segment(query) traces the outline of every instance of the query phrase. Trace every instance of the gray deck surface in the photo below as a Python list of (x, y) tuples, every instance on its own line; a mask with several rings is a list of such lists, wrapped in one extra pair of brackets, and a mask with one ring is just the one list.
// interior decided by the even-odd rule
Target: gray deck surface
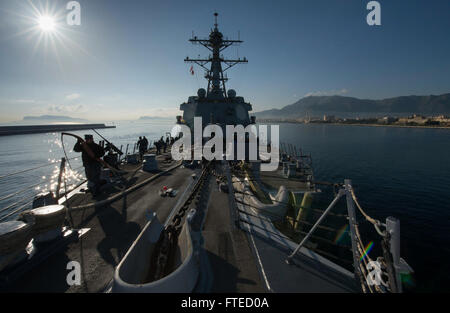
[(245, 233), (233, 227), (230, 220), (230, 211), (228, 203), (228, 195), (218, 191), (218, 187), (214, 180), (211, 180), (211, 193), (204, 228), (203, 235), (205, 242), (204, 247), (207, 253), (213, 275), (213, 282), (211, 292), (266, 292), (259, 273), (255, 258), (249, 244)]
[[(75, 228), (89, 228), (91, 229), (76, 242), (70, 244), (64, 249), (50, 256), (45, 262), (34, 268), (18, 281), (8, 287), (5, 291), (22, 292), (102, 292), (111, 280), (116, 266), (139, 234), (147, 221), (146, 214), (147, 209), (156, 212), (161, 223), (164, 222), (177, 201), (183, 190), (191, 180), (192, 169), (178, 168), (158, 178), (143, 187), (112, 203), (100, 208), (93, 208), (73, 213)], [(81, 263), (82, 282), (80, 286), (67, 286), (66, 277), (69, 272), (66, 268), (68, 261), (77, 261)], [(164, 185), (180, 190), (176, 197), (160, 197), (158, 191)], [(72, 205), (89, 202), (90, 195), (80, 194), (73, 198)], [(141, 171), (137, 173), (136, 179), (140, 181), (152, 175)]]
[(289, 265), (285, 263), (287, 252), (274, 245), (270, 245), (259, 237), (253, 237), (262, 265), (268, 283), (271, 291), (276, 292), (322, 293), (338, 293), (355, 292), (352, 281), (336, 272), (331, 268), (318, 263), (304, 257), (299, 257), (295, 260), (295, 264)]
[[(242, 211), (238, 214), (241, 220), (240, 227), (249, 234), (249, 241), (258, 261), (265, 282), (269, 289), (274, 292), (330, 292), (334, 293), (351, 292), (356, 292), (353, 274), (339, 266), (304, 247), (300, 249), (295, 258), (293, 264), (289, 265), (285, 262), (286, 258), (296, 248), (297, 244), (293, 242), (287, 237), (277, 230), (267, 217), (258, 214), (257, 210), (245, 205), (238, 203), (238, 207)], [(242, 194), (236, 197), (241, 200)]]
[[(161, 223), (165, 222), (171, 211), (191, 181), (194, 170), (179, 167), (122, 198), (100, 208), (93, 208), (73, 213), (75, 228), (87, 228), (91, 229), (76, 242), (70, 244), (64, 249), (52, 255), (43, 263), (33, 269), (24, 277), (8, 287), (5, 291), (22, 292), (103, 292), (108, 286), (114, 273), (114, 269), (137, 237), (147, 221), (146, 210), (155, 211)], [(230, 218), (230, 208), (228, 194), (219, 191), (213, 176), (209, 183), (209, 198), (203, 230), (205, 254), (209, 260), (212, 284), (210, 292), (345, 292), (354, 291), (351, 280), (330, 262), (318, 262), (305, 248), (296, 260), (296, 265), (287, 265), (284, 259), (293, 248), (284, 239), (271, 234), (273, 225), (259, 218), (240, 214), (245, 219), (258, 227), (245, 223), (241, 223), (241, 229), (234, 226)], [(82, 281), (81, 286), (68, 286), (66, 282), (68, 272), (66, 268), (68, 261), (77, 261), (81, 263)], [(172, 198), (159, 196), (158, 191), (164, 185), (179, 190), (177, 196)], [(71, 206), (89, 202), (90, 198), (80, 194), (72, 199)], [(153, 175), (139, 171), (133, 179), (139, 182)], [(165, 168), (169, 167), (173, 164), (166, 164)]]

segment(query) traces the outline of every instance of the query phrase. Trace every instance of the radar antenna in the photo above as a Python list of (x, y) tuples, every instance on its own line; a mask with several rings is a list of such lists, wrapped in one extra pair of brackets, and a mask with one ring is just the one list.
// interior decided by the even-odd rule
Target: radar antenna
[[(213, 53), (207, 58), (192, 59), (187, 56), (184, 61), (190, 63), (194, 63), (202, 67), (205, 71), (205, 77), (208, 81), (207, 97), (220, 99), (227, 97), (225, 82), (229, 79), (224, 76), (224, 72), (239, 63), (248, 63), (248, 60), (244, 57), (243, 59), (239, 58), (235, 59), (226, 59), (220, 55), (220, 52), (232, 45), (238, 45), (244, 41), (239, 40), (233, 40), (223, 39), (223, 35), (218, 29), (217, 17), (219, 13), (215, 12), (214, 15), (215, 19), (214, 28), (211, 32), (208, 39), (200, 39), (195, 36), (192, 37), (189, 41), (194, 44), (200, 44), (211, 51)], [(226, 65), (225, 69), (222, 69), (222, 62)], [(205, 66), (209, 63), (211, 63), (210, 69)]]

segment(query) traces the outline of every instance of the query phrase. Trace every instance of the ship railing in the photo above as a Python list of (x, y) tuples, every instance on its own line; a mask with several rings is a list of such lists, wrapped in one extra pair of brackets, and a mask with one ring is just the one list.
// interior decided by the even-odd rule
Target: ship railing
[[(319, 229), (332, 230), (322, 224), (327, 216), (338, 216), (347, 218), (351, 244), (352, 260), (355, 277), (358, 281), (362, 291), (372, 293), (403, 292), (402, 280), (404, 276), (408, 277), (413, 271), (409, 265), (400, 257), (400, 221), (393, 217), (388, 217), (384, 223), (369, 216), (362, 208), (356, 196), (350, 180), (345, 180), (343, 184), (313, 181), (314, 185), (331, 185), (335, 192), (335, 196), (325, 211), (311, 208), (311, 211), (322, 214), (313, 224), (298, 219), (294, 222), (307, 225), (311, 227), (308, 232), (296, 231), (304, 236), (294, 251), (285, 260), (289, 263), (302, 247), (312, 239), (324, 242), (324, 238), (313, 234)], [(356, 217), (357, 212), (368, 222), (372, 225), (380, 239), (383, 256), (373, 260), (368, 256), (368, 251), (375, 242), (370, 240), (368, 245), (364, 245)], [(235, 189), (229, 183), (229, 188), (233, 191), (231, 199), (235, 213), (235, 224), (239, 226), (240, 222), (247, 223), (247, 221), (239, 218), (239, 214), (249, 214), (244, 211), (240, 211), (236, 203), (248, 206), (249, 204), (239, 200), (235, 195), (243, 192)], [(346, 198), (347, 214), (337, 214), (332, 211), (341, 198)], [(291, 153), (298, 157), (302, 156), (301, 150), (299, 154), (293, 145), (280, 144), (280, 153)], [(261, 213), (269, 217), (273, 221), (282, 220), (284, 216), (274, 216), (272, 212), (265, 212), (258, 208)], [(317, 252), (324, 255), (323, 251), (313, 248)], [(237, 170), (237, 175), (242, 174), (242, 171)], [(329, 241), (326, 243), (337, 244)], [(271, 202), (277, 202), (273, 198)], [(231, 178), (227, 178), (230, 183)], [(330, 254), (325, 253), (330, 258)], [(348, 261), (343, 259), (338, 261)]]
[(311, 153), (307, 154), (304, 153), (301, 148), (297, 148), (297, 146), (289, 143), (285, 143), (281, 142), (279, 146), (280, 160), (282, 160), (281, 156), (284, 155), (288, 157), (288, 162), (295, 162), (297, 165), (297, 170), (301, 176), (306, 177), (308, 181), (314, 180), (313, 169), (313, 164), (312, 157)]
[(292, 160), (297, 161), (301, 161), (306, 165), (311, 167), (312, 169), (312, 158), (311, 154), (304, 154), (301, 148), (297, 148), (297, 146), (289, 143), (285, 143), (281, 142), (279, 146), (279, 150), (281, 154), (285, 154), (289, 156)]
[[(413, 272), (410, 266), (400, 257), (400, 221), (393, 217), (387, 217), (384, 223), (368, 215), (362, 208), (356, 196), (350, 180), (345, 180), (344, 183), (314, 182), (314, 184), (320, 184), (332, 186), (335, 193), (335, 197), (325, 210), (312, 209), (310, 210), (321, 214), (314, 224), (299, 220), (295, 223), (304, 223), (311, 227), (308, 232), (301, 232), (304, 236), (300, 243), (286, 259), (287, 263), (291, 263), (293, 259), (303, 246), (312, 239), (317, 240), (324, 239), (313, 234), (319, 229), (335, 230), (322, 225), (327, 216), (347, 218), (351, 244), (352, 259), (354, 277), (362, 292), (369, 293), (384, 293), (388, 292), (399, 293), (403, 291), (402, 281), (405, 275), (407, 279)], [(378, 257), (375, 261), (370, 258), (369, 252), (375, 241), (371, 241), (365, 246), (361, 236), (357, 219), (357, 213), (373, 226), (376, 234), (380, 239), (383, 257)], [(241, 223), (250, 223), (244, 219), (239, 218), (239, 214), (252, 214), (239, 209), (237, 203), (251, 208), (250, 204), (236, 197), (239, 194), (252, 196), (248, 191), (241, 191), (233, 188), (230, 170), (228, 166), (225, 173), (227, 177), (230, 199), (230, 203), (234, 209), (231, 216), (237, 226)], [(284, 216), (276, 216), (271, 212), (255, 208), (262, 214), (261, 216), (253, 215), (262, 219), (266, 216), (273, 222), (282, 220)], [(346, 214), (341, 214), (331, 211), (342, 198), (346, 198)], [(233, 173), (239, 176), (242, 172), (233, 168)], [(317, 248), (311, 248), (320, 254), (325, 254)], [(332, 255), (325, 253), (328, 258)], [(337, 245), (335, 242), (326, 242)], [(273, 198), (271, 202), (277, 202)]]
[[(399, 293), (403, 292), (402, 281), (402, 275), (410, 275), (413, 271), (405, 261), (400, 256), (400, 221), (393, 217), (387, 217), (385, 223), (371, 217), (364, 211), (359, 203), (352, 186), (351, 181), (347, 179), (341, 187), (332, 201), (292, 253), (287, 257), (286, 262), (290, 264), (297, 253), (313, 235), (325, 218), (332, 210), (341, 198), (345, 197), (346, 201), (350, 234), (352, 246), (353, 264), (355, 279), (358, 281), (362, 291), (366, 293), (384, 293), (388, 292)], [(356, 212), (359, 212), (374, 228), (381, 239), (381, 244), (383, 256), (374, 261), (368, 256), (368, 247), (373, 244), (373, 240), (368, 245), (364, 245), (360, 234), (359, 225), (356, 218)], [(355, 205), (358, 210), (355, 210)]]
[[(128, 155), (135, 154), (138, 152), (137, 140), (136, 142), (129, 144), (131, 143), (127, 143), (126, 146), (122, 145), (121, 145), (119, 150), (123, 153), (121, 157), (120, 155), (118, 161), (121, 162), (126, 160), (126, 156)], [(154, 142), (155, 144), (156, 140), (149, 140), (148, 149), (149, 150), (155, 147)], [(123, 149), (125, 146), (125, 152)]]
[[(10, 202), (0, 209), (0, 223), (17, 215), (31, 207), (37, 196), (43, 191), (51, 192), (55, 199), (57, 201), (77, 188), (87, 180), (84, 177), (84, 171), (78, 171), (83, 167), (82, 165), (75, 168), (71, 168), (69, 161), (79, 159), (79, 157), (68, 158), (62, 157), (59, 162), (59, 168), (58, 177), (55, 188), (45, 188), (53, 183), (49, 180), (51, 180), (54, 176), (47, 180), (45, 175), (42, 181), (29, 185), (21, 189), (0, 197), (0, 203), (5, 202)], [(47, 167), (53, 166), (58, 167), (58, 161), (54, 160), (44, 164), (18, 171), (8, 173), (0, 176), (0, 180), (8, 179), (35, 171)], [(69, 189), (67, 185), (67, 178), (69, 175), (73, 181)], [(70, 166), (70, 170), (66, 168)]]
[[(70, 161), (80, 160), (80, 156), (70, 158), (66, 159), (65, 157), (32, 167), (25, 169), (0, 175), (0, 181), (24, 174), (31, 173), (43, 168), (59, 165), (59, 169), (56, 187), (55, 186), (54, 191), (51, 187), (48, 191), (53, 193), (56, 200), (59, 200), (74, 190), (87, 181), (83, 169), (83, 165), (72, 168)], [(17, 215), (23, 211), (31, 207), (35, 199), (38, 195), (47, 185), (52, 184), (47, 180), (30, 185), (17, 191), (12, 192), (6, 195), (0, 196), (0, 205), (5, 202), (8, 202), (4, 207), (0, 208), (0, 223)], [(137, 141), (133, 144), (128, 143), (126, 146), (126, 151), (123, 155), (123, 157), (118, 159), (119, 162), (123, 161), (128, 154), (135, 153), (137, 148)], [(67, 185), (67, 179), (69, 175), (76, 181), (72, 183), (70, 189)], [(153, 147), (155, 141), (149, 140), (149, 150)], [(105, 147), (105, 142), (100, 141), (99, 144)], [(119, 150), (123, 152), (123, 144)], [(133, 150), (130, 149), (131, 145), (133, 145)], [(7, 200), (13, 199), (12, 202)]]
[[(129, 155), (133, 155), (137, 153), (138, 153), (138, 145), (137, 141), (133, 141), (135, 142), (129, 142), (125, 144), (121, 144), (120, 148), (119, 149), (122, 153), (122, 155), (119, 155), (117, 161), (120, 162), (126, 161), (126, 156)], [(155, 144), (156, 140), (149, 140), (148, 149), (149, 150), (154, 147), (154, 142)], [(103, 140), (100, 140), (98, 144), (104, 148), (106, 146), (106, 142)]]
[[(294, 213), (297, 217), (293, 216), (291, 221), (287, 214), (282, 214), (267, 210), (260, 207), (256, 207), (247, 202), (242, 200), (247, 196), (256, 196), (248, 191), (241, 191), (233, 188), (234, 198), (234, 202), (241, 205), (245, 208), (255, 209), (261, 215), (255, 215), (243, 210), (238, 207), (234, 206), (237, 213), (237, 217), (236, 224), (242, 223), (249, 224), (249, 220), (240, 217), (240, 214), (257, 218), (262, 221), (266, 220), (265, 217), (268, 217), (271, 222), (275, 224), (275, 227), (290, 230), (288, 238), (295, 241), (298, 236), (306, 236), (308, 233), (306, 227), (311, 227), (315, 224), (302, 219)], [(316, 242), (337, 248), (339, 250), (351, 251), (350, 247), (339, 243), (339, 241), (329, 239), (329, 234), (333, 234), (337, 238), (342, 234), (343, 228), (338, 229), (333, 225), (318, 225), (317, 228), (323, 234), (314, 234), (309, 237)], [(326, 257), (347, 265), (354, 263), (347, 259), (328, 252), (314, 244), (308, 245), (308, 249), (312, 250)], [(347, 224), (348, 215), (335, 212), (329, 212), (326, 216), (331, 216), (334, 220), (339, 219), (344, 219)], [(297, 205), (290, 200), (286, 202), (277, 200), (273, 198), (269, 200), (274, 204), (278, 204), (285, 205), (292, 208), (297, 208)], [(339, 185), (331, 182), (315, 181), (310, 182), (315, 185), (322, 185), (332, 187), (334, 191)], [(314, 214), (322, 214), (325, 210), (311, 207), (305, 207), (303, 208)], [(233, 167), (233, 174), (240, 176), (245, 176), (246, 172)], [(244, 181), (249, 182), (253, 181), (257, 182), (259, 180), (246, 177)], [(286, 180), (280, 177), (280, 180)], [(255, 227), (259, 226), (251, 225)]]

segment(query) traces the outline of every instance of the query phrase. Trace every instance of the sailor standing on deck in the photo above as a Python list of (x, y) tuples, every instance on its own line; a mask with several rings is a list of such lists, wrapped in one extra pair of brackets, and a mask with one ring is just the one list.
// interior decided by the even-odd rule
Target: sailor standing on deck
[(146, 152), (148, 148), (148, 144), (149, 144), (148, 140), (144, 135), (143, 138), (143, 144), (142, 142), (143, 146), (144, 152)]
[(138, 143), (138, 146), (140, 158), (141, 162), (143, 160), (143, 156), (147, 150), (148, 142), (144, 135), (144, 137), (143, 138), (139, 137), (140, 139)]
[[(88, 187), (92, 193), (95, 198), (99, 194), (101, 185), (100, 182), (101, 164), (95, 159), (90, 156), (83, 148), (82, 141), (78, 140), (73, 149), (76, 152), (82, 152), (82, 161), (85, 168), (85, 172), (88, 183)], [(93, 136), (88, 134), (89, 135), (85, 135), (85, 141), (88, 146), (97, 158), (102, 157), (105, 153), (103, 148), (99, 145), (94, 142)]]
[(142, 155), (141, 148), (143, 141), (142, 137), (140, 136), (138, 141), (137, 142), (136, 146), (137, 146), (139, 153), (140, 159), (142, 162), (143, 153)]
[(146, 137), (144, 136), (142, 140), (140, 148), (141, 160), (143, 160), (143, 155), (147, 152), (148, 146), (148, 141)]
[(165, 144), (166, 142), (166, 147), (169, 147), (170, 145), (170, 139), (168, 135), (166, 138)]

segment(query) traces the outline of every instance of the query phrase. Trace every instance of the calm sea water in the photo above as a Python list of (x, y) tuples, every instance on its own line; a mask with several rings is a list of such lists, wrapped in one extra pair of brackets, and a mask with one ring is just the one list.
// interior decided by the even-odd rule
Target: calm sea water
[(280, 129), (281, 140), (300, 146), (306, 152), (312, 152), (315, 179), (342, 183), (345, 178), (352, 179), (361, 205), (370, 215), (383, 221), (388, 216), (393, 216), (401, 220), (401, 256), (416, 270), (417, 291), (449, 291), (450, 275), (450, 130), (407, 128), (299, 124), (281, 124)]
[[(383, 220), (388, 216), (393, 216), (401, 220), (401, 255), (416, 270), (417, 291), (450, 291), (450, 231), (450, 130), (329, 125), (299, 124), (280, 124), (281, 141), (294, 144), (305, 152), (312, 154), (316, 180), (341, 182), (346, 178), (352, 179), (361, 204), (371, 216)], [(59, 134), (36, 134), (34, 135), (0, 137), (0, 176), (12, 172), (40, 165), (49, 161), (59, 160), (63, 155)], [(55, 185), (55, 179), (59, 162), (50, 167), (6, 178), (0, 179), (0, 198), (33, 184), (43, 182), (44, 186), (39, 190), (34, 189), (0, 202), (0, 208), (6, 207), (14, 202)], [(173, 127), (172, 121), (153, 121), (151, 122), (126, 122), (116, 123), (117, 129), (98, 130), (101, 134), (119, 146), (129, 143), (132, 148), (138, 137), (144, 135), (150, 140), (157, 139)], [(81, 174), (72, 174), (70, 184), (74, 184), (84, 176), (80, 160), (73, 160), (71, 164), (73, 169)], [(69, 158), (79, 155), (71, 151), (76, 139), (71, 137), (64, 137), (65, 144)], [(75, 132), (82, 136), (87, 131)], [(96, 142), (101, 139), (94, 134)], [(0, 212), (0, 217), (7, 213)]]

